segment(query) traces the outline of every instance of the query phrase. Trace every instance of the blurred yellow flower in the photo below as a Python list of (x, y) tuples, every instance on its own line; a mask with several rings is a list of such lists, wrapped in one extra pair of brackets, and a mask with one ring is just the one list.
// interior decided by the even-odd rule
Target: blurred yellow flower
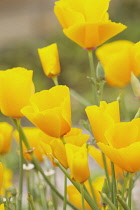
[(7, 191), (9, 187), (13, 185), (12, 182), (13, 175), (11, 170), (4, 166), (3, 171), (3, 184), (1, 190), (1, 195), (5, 195), (6, 191), (6, 189)]
[[(47, 135), (40, 130), (39, 128), (35, 127), (24, 127), (23, 130), (27, 138), (30, 145), (33, 150), (33, 152), (36, 157), (39, 161), (43, 161), (43, 155), (44, 153), (41, 147), (40, 143), (42, 139), (43, 138), (47, 138)], [(29, 154), (27, 149), (25, 145), (23, 143), (23, 154), (25, 158), (29, 161), (31, 160), (31, 155)], [(19, 142), (19, 135), (17, 130), (14, 132), (14, 136), (17, 142)]]
[[(75, 185), (69, 185), (67, 188), (68, 197), (69, 201), (73, 203), (74, 205), (80, 209), (82, 209), (81, 199), (81, 195), (78, 190), (73, 186)], [(92, 187), (93, 187), (97, 202), (98, 206), (101, 207), (100, 202), (100, 193), (98, 193), (102, 191), (102, 189), (104, 182), (104, 177), (99, 177), (93, 182), (92, 183)], [(86, 180), (85, 185), (90, 195), (92, 196), (92, 195), (88, 181), (87, 182)], [(90, 210), (91, 210), (91, 208), (85, 200), (84, 203), (85, 209)]]
[(59, 57), (57, 45), (55, 42), (54, 44), (52, 44), (46, 47), (38, 49), (38, 51), (40, 59), (42, 66), (43, 69), (46, 76), (50, 77), (57, 76), (60, 72), (60, 68)]
[(34, 93), (34, 85), (32, 81), (32, 77), (33, 71), (29, 70), (19, 67), (11, 69), (9, 69), (4, 71), (0, 71), (0, 108), (2, 113), (7, 116), (15, 118), (19, 118), (23, 116), (21, 112), (20, 111), (23, 107), (29, 104), (29, 100), (30, 96)]
[(105, 136), (108, 143), (108, 144), (103, 143), (101, 142), (97, 143), (99, 147), (108, 158), (117, 165), (124, 170), (128, 171), (129, 172), (136, 172), (140, 170), (140, 157), (139, 159), (140, 152), (139, 154), (140, 148), (140, 118), (136, 118), (138, 119), (135, 119), (130, 122), (124, 122), (116, 123), (105, 132)]
[(140, 74), (140, 42), (139, 42), (135, 44), (132, 42), (124, 40), (120, 40), (110, 43), (106, 44), (102, 46), (96, 50), (96, 54), (98, 58), (101, 62), (104, 68), (105, 73), (105, 77), (108, 84), (112, 86), (123, 87), (130, 82), (131, 76), (131, 72), (133, 72), (135, 76), (139, 76)]
[(0, 204), (0, 210), (5, 210), (4, 204)]
[(122, 31), (126, 28), (126, 26), (120, 23), (116, 23), (109, 20), (109, 16), (107, 12), (107, 11), (109, 7), (109, 0), (76, 0), (59, 0), (61, 1), (56, 1), (55, 4), (54, 11), (60, 23), (64, 29), (63, 30), (64, 34), (73, 41), (75, 42), (82, 47), (88, 49), (96, 47), (100, 45), (109, 39)]
[(29, 106), (25, 106), (21, 111), (29, 120), (44, 132), (48, 135), (58, 138), (64, 135), (68, 132), (69, 132), (71, 124), (71, 114), (70, 97), (69, 88), (66, 86), (64, 86), (59, 85), (54, 87), (49, 90), (45, 90), (34, 94), (30, 99), (30, 104)]
[(85, 144), (81, 147), (76, 146), (71, 144), (65, 144), (67, 158), (69, 169), (70, 167), (71, 178), (76, 181), (80, 183), (81, 183), (85, 182), (88, 178), (90, 174), (88, 163), (88, 156), (86, 144)]
[[(60, 163), (66, 168), (68, 168), (68, 164), (66, 155), (65, 146), (61, 139), (55, 138), (49, 136), (46, 138), (42, 139), (42, 144), (41, 142), (42, 148), (47, 156), (49, 157), (52, 162), (54, 166), (58, 166), (54, 163), (52, 156), (59, 160)], [(82, 134), (82, 129), (76, 128), (71, 128), (70, 132), (69, 132), (63, 137), (66, 144), (69, 143), (80, 147), (88, 141), (89, 135), (85, 134)]]
[(12, 135), (13, 127), (9, 124), (5, 122), (0, 122), (0, 155), (1, 155), (5, 154), (9, 152), (11, 147)]
[(112, 125), (116, 123), (120, 122), (119, 104), (118, 101), (113, 101), (115, 102), (109, 103), (108, 104), (104, 101), (101, 101), (100, 103), (100, 107), (96, 106), (97, 105), (89, 106), (87, 107), (85, 111), (86, 111), (87, 115), (91, 125), (95, 140), (98, 142), (100, 142), (107, 143), (106, 139), (104, 135), (105, 131)]

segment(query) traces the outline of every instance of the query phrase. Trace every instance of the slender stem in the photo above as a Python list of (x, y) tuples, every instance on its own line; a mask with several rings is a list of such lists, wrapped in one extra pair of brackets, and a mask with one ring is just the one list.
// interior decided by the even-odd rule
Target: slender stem
[[(27, 170), (26, 173), (27, 187), (28, 193), (31, 193), (30, 186), (30, 171)], [(30, 210), (30, 203), (28, 198), (28, 209)]]
[(67, 198), (67, 177), (68, 176), (64, 175), (64, 197), (63, 206), (63, 210), (66, 210)]
[(20, 150), (19, 165), (20, 168), (19, 171), (20, 169), (19, 174), (19, 193), (18, 198), (17, 209), (20, 210), (22, 209), (22, 199), (23, 183), (23, 154), (22, 141), (22, 137), (20, 131), (20, 120), (18, 119), (16, 119), (17, 127), (19, 134), (19, 142)]
[(122, 194), (122, 199), (124, 199), (125, 195), (126, 188), (128, 181), (129, 176), (129, 172), (127, 172), (127, 173), (124, 177), (124, 181), (122, 189), (122, 193), (121, 196)]
[(102, 153), (102, 157), (105, 171), (105, 173), (107, 180), (109, 189), (111, 192), (111, 185), (108, 171), (106, 160), (106, 158), (103, 152)]
[(28, 198), (31, 210), (36, 210), (36, 208), (35, 208), (32, 195), (29, 193), (28, 194)]
[(117, 193), (117, 189), (116, 180), (115, 173), (114, 164), (112, 161), (111, 163), (112, 177), (112, 181), (113, 193), (114, 203), (117, 208), (118, 208), (118, 205), (116, 197)]
[(133, 174), (131, 173), (129, 173), (129, 179), (130, 177), (129, 181), (129, 185), (128, 198), (128, 205), (130, 209), (131, 210), (132, 198), (132, 194), (133, 180), (132, 178)]
[(88, 50), (88, 54), (90, 66), (91, 78), (92, 89), (93, 99), (95, 105), (99, 105), (98, 93), (97, 88), (97, 81), (95, 69), (94, 64), (93, 55), (92, 50)]
[[(37, 170), (40, 172), (44, 179), (51, 188), (62, 201), (64, 198), (59, 192), (54, 185), (50, 182), (48, 178), (44, 173), (44, 172), (35, 156), (33, 155), (35, 154), (31, 153), (32, 159), (33, 162)], [(22, 137), (22, 139), (27, 149), (30, 150), (31, 148), (25, 135), (21, 126), (19, 126), (20, 133)], [(68, 205), (70, 206), (75, 210), (80, 210), (75, 206), (71, 203), (72, 202), (67, 201)], [(17, 123), (14, 119), (13, 121), (17, 129)]]
[(96, 203), (97, 205), (97, 202), (94, 190), (92, 183), (91, 177), (89, 176), (88, 180), (90, 188), (92, 195), (92, 196)]
[(108, 204), (111, 209), (112, 210), (117, 210), (117, 209), (113, 203), (111, 201), (106, 195), (107, 194), (103, 193), (100, 192), (102, 198), (105, 202), (106, 203)]
[(84, 106), (87, 106), (92, 105), (92, 104), (78, 93), (74, 90), (72, 89), (70, 89), (71, 96), (79, 102)]
[(123, 208), (125, 210), (130, 210), (130, 209), (127, 204), (122, 198), (118, 193), (117, 198), (119, 202)]
[(81, 196), (82, 210), (85, 210), (84, 201), (84, 186), (81, 182), (80, 186)]
[(55, 86), (59, 85), (57, 76), (53, 76), (52, 79), (55, 85)]

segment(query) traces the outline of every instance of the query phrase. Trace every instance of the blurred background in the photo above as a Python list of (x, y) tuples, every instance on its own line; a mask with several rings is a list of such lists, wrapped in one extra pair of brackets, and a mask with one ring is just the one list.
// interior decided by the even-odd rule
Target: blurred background
[[(87, 77), (89, 74), (89, 65), (87, 52), (67, 38), (63, 33), (60, 25), (53, 11), (54, 4), (54, 0), (1, 0), (0, 3), (0, 70), (4, 70), (6, 69), (20, 66), (34, 71), (34, 77), (33, 79), (36, 87), (36, 91), (40, 91), (44, 89), (48, 89), (53, 86), (53, 82), (44, 75), (38, 56), (37, 49), (56, 42), (58, 46), (60, 56), (61, 68), (61, 73), (58, 79), (60, 84), (64, 84), (72, 88), (89, 101), (91, 101), (91, 85)], [(140, 0), (112, 0), (109, 9), (110, 19), (115, 22), (120, 22), (128, 26), (126, 30), (113, 38), (109, 42), (120, 39), (124, 39), (136, 42), (140, 41)], [(124, 102), (122, 107), (126, 105), (128, 120), (133, 118), (140, 104), (140, 101), (135, 99), (130, 85), (127, 85), (123, 91)], [(81, 105), (78, 101), (72, 98), (72, 113), (73, 125), (79, 125), (80, 118), (87, 120), (85, 113), (85, 106)], [(117, 88), (112, 88), (105, 84), (105, 87), (103, 99), (109, 102), (116, 100), (121, 90)], [(14, 146), (11, 154), (6, 157), (9, 167), (16, 170), (18, 167), (17, 158), (14, 157), (18, 155), (14, 153), (13, 154)], [(123, 121), (127, 113), (124, 113), (122, 108), (121, 113), (122, 119)], [(24, 126), (30, 123), (25, 119), (21, 120)], [(7, 118), (1, 115), (0, 117), (0, 121), (6, 120), (10, 122)]]

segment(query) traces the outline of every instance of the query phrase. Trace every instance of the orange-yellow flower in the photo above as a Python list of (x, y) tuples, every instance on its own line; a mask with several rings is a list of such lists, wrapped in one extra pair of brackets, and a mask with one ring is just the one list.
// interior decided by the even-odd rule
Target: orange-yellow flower
[[(81, 195), (78, 190), (73, 186), (75, 185), (70, 185), (67, 187), (68, 197), (69, 201), (73, 203), (74, 205), (80, 209), (82, 209), (81, 199)], [(93, 187), (96, 198), (97, 203), (99, 207), (101, 207), (100, 202), (100, 193), (98, 193), (102, 191), (102, 189), (104, 181), (104, 177), (99, 177), (93, 182), (92, 183), (92, 187)], [(85, 185), (90, 195), (92, 196), (92, 195), (89, 184), (86, 180)], [(85, 209), (90, 210), (91, 210), (91, 208), (86, 201), (85, 199), (84, 202)]]
[[(35, 127), (24, 127), (23, 130), (27, 138), (31, 148), (33, 149), (33, 152), (36, 157), (39, 161), (43, 161), (43, 155), (44, 153), (42, 149), (40, 144), (42, 139), (43, 138), (47, 138), (47, 135), (40, 130), (39, 128)], [(23, 143), (23, 154), (25, 158), (29, 161), (31, 160), (31, 156), (28, 152), (26, 147)], [(19, 136), (18, 131), (15, 131), (14, 134), (14, 136), (17, 142), (19, 142)]]
[(13, 127), (9, 124), (5, 122), (0, 122), (0, 152), (1, 156), (3, 154), (5, 154), (9, 152), (11, 147), (12, 135)]
[(43, 69), (46, 76), (50, 77), (57, 76), (60, 72), (60, 68), (59, 57), (57, 45), (55, 42), (54, 44), (52, 44), (46, 47), (38, 49), (38, 51), (40, 59), (42, 66)]
[[(4, 166), (3, 169), (3, 182), (1, 190), (1, 195), (5, 195), (6, 190), (13, 185), (12, 182), (12, 178), (13, 176), (12, 171)], [(8, 194), (10, 194), (9, 192)]]
[[(96, 146), (88, 146), (88, 151), (92, 158), (98, 163), (100, 167), (104, 169), (104, 165), (102, 155), (101, 150), (100, 150), (96, 148), (94, 147)], [(116, 165), (114, 165), (115, 170), (115, 174), (117, 178), (117, 179), (121, 179), (124, 173), (124, 170), (123, 170), (119, 167)], [(106, 161), (108, 172), (111, 176), (112, 175), (112, 171), (110, 161), (106, 156)]]
[(62, 0), (55, 2), (55, 4), (54, 11), (60, 23), (64, 29), (63, 30), (64, 34), (73, 41), (77, 43), (79, 45), (84, 48), (88, 48), (88, 49), (96, 47), (100, 45), (109, 39), (122, 31), (126, 28), (126, 26), (120, 23), (111, 22), (111, 20), (109, 20), (109, 16), (107, 12), (109, 5), (109, 0), (76, 0)]
[[(46, 138), (42, 139), (42, 144), (41, 142), (42, 148), (47, 156), (49, 157), (52, 162), (54, 166), (58, 166), (54, 163), (52, 156), (59, 160), (60, 163), (66, 168), (68, 168), (68, 162), (67, 160), (65, 146), (61, 139), (55, 138), (49, 136)], [(89, 135), (85, 134), (82, 134), (82, 130), (78, 128), (71, 128), (70, 132), (69, 132), (63, 137), (66, 144), (69, 143), (80, 147), (88, 141)]]
[(30, 104), (29, 106), (25, 106), (21, 111), (30, 121), (38, 127), (44, 132), (48, 135), (58, 138), (64, 135), (68, 132), (69, 132), (71, 123), (71, 117), (70, 96), (69, 89), (67, 86), (63, 86), (59, 85), (54, 87), (49, 90), (45, 90), (34, 94), (30, 99)]
[(19, 67), (11, 69), (9, 69), (4, 71), (0, 71), (0, 108), (2, 113), (7, 116), (15, 118), (19, 118), (23, 116), (21, 112), (20, 111), (23, 107), (29, 104), (29, 100), (30, 96), (34, 93), (34, 86), (32, 81), (32, 77), (33, 71), (29, 70)]
[(91, 125), (95, 140), (98, 142), (100, 142), (107, 143), (104, 134), (107, 129), (113, 124), (120, 122), (119, 104), (118, 101), (117, 101), (110, 103), (107, 104), (105, 101), (101, 101), (100, 103), (100, 107), (96, 106), (97, 105), (89, 106), (86, 108), (86, 112)]
[(96, 54), (98, 58), (101, 62), (104, 68), (106, 80), (108, 84), (112, 86), (123, 87), (130, 82), (131, 76), (131, 72), (133, 72), (135, 76), (139, 76), (140, 74), (140, 42), (139, 42), (135, 44), (132, 42), (123, 40), (119, 40), (111, 43), (106, 44), (102, 46), (96, 50)]
[(140, 160), (139, 156), (140, 146), (140, 129), (139, 131), (140, 123), (140, 118), (136, 118), (138, 119), (135, 119), (130, 122), (125, 122), (117, 123), (115, 124), (106, 131), (105, 135), (106, 139), (108, 142), (108, 144), (100, 143), (102, 142), (97, 143), (99, 147), (108, 158), (117, 165), (121, 168), (127, 171), (132, 172), (136, 172), (140, 170)]
[(0, 204), (0, 210), (5, 210), (4, 204)]
[(86, 145), (85, 143), (82, 147), (80, 147), (70, 144), (65, 144), (66, 152), (68, 163), (69, 169), (70, 167), (71, 178), (76, 181), (80, 183), (81, 183), (85, 182), (88, 178), (90, 174), (88, 163), (88, 155)]

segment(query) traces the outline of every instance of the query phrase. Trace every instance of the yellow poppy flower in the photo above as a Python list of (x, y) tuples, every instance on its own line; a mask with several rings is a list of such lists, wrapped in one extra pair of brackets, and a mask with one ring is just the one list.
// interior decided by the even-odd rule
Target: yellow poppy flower
[(11, 147), (12, 135), (13, 127), (9, 124), (5, 122), (0, 122), (0, 153), (1, 155), (5, 154), (9, 152)]
[(97, 143), (99, 147), (108, 158), (117, 165), (124, 170), (125, 170), (129, 172), (136, 172), (140, 170), (140, 161), (139, 157), (140, 145), (140, 129), (139, 131), (140, 123), (140, 118), (136, 118), (138, 119), (135, 119), (130, 122), (123, 122), (115, 124), (106, 131), (105, 134), (108, 144), (105, 144), (101, 142)]
[(104, 134), (107, 129), (113, 124), (120, 122), (119, 104), (118, 101), (117, 101), (110, 103), (107, 104), (105, 101), (101, 101), (100, 103), (100, 107), (96, 106), (97, 105), (89, 106), (87, 107), (85, 111), (86, 111), (87, 115), (91, 125), (95, 140), (98, 142), (100, 142), (107, 143)]
[[(82, 209), (81, 199), (81, 195), (79, 191), (73, 186), (75, 185), (69, 185), (67, 188), (68, 197), (69, 201), (73, 203), (74, 205), (80, 209)], [(100, 202), (100, 193), (98, 193), (102, 191), (102, 189), (104, 182), (104, 177), (99, 177), (93, 182), (92, 183), (92, 187), (93, 187), (97, 202), (98, 206), (101, 207)], [(92, 196), (92, 195), (88, 181), (87, 182), (86, 180), (85, 185), (90, 195)], [(84, 199), (84, 203), (85, 209), (90, 210), (91, 210), (91, 208), (85, 200)]]
[[(30, 145), (33, 150), (33, 152), (36, 157), (39, 161), (43, 161), (43, 157), (44, 153), (41, 147), (40, 143), (43, 137), (44, 138), (48, 136), (39, 129), (40, 128), (32, 127), (24, 127), (23, 130), (27, 138)], [(25, 158), (29, 161), (31, 160), (31, 156), (28, 152), (26, 147), (23, 143), (23, 154)], [(17, 142), (19, 142), (19, 135), (17, 129), (14, 133), (14, 136)]]
[(110, 43), (106, 44), (102, 46), (96, 50), (96, 54), (98, 58), (101, 62), (104, 68), (106, 81), (111, 86), (123, 87), (130, 82), (131, 76), (131, 72), (133, 72), (135, 76), (139, 76), (140, 74), (140, 42), (139, 42), (135, 44), (132, 42), (124, 40), (120, 40)]
[(120, 23), (111, 22), (111, 20), (109, 20), (109, 16), (107, 12), (109, 5), (109, 0), (97, 0), (99, 1), (93, 0), (70, 0), (64, 1), (66, 0), (59, 0), (61, 1), (56, 1), (55, 4), (54, 11), (60, 23), (64, 29), (63, 30), (64, 34), (73, 41), (75, 42), (82, 47), (88, 49), (96, 47), (100, 45), (109, 39), (122, 31), (126, 28), (126, 26)]
[(88, 158), (87, 149), (85, 144), (81, 147), (76, 146), (71, 144), (65, 144), (66, 152), (68, 163), (69, 169), (70, 167), (71, 178), (76, 181), (80, 183), (81, 183), (85, 182), (88, 178), (90, 174), (88, 163)]
[(40, 59), (45, 75), (49, 77), (57, 76), (60, 72), (60, 68), (59, 57), (57, 45), (56, 43), (53, 44), (43, 48), (38, 49), (38, 51)]
[(32, 81), (32, 79), (33, 71), (29, 70), (19, 67), (11, 69), (9, 69), (4, 71), (0, 71), (0, 108), (2, 113), (7, 116), (15, 118), (19, 118), (23, 116), (19, 109), (23, 108), (26, 105), (28, 105), (30, 96), (34, 93), (34, 85)]
[(54, 87), (49, 90), (45, 90), (34, 94), (30, 99), (30, 104), (29, 106), (25, 106), (21, 111), (29, 120), (44, 132), (48, 135), (58, 138), (64, 135), (68, 132), (69, 132), (71, 123), (71, 117), (70, 96), (69, 89), (67, 86), (63, 86), (59, 85)]

